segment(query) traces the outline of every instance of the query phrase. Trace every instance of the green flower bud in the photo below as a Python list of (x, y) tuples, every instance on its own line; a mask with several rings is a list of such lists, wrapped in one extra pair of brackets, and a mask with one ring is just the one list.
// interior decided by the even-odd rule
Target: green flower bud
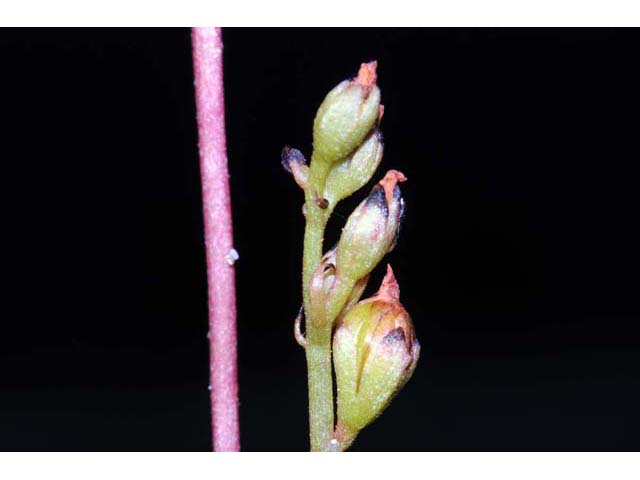
[(404, 208), (398, 183), (407, 180), (403, 174), (391, 169), (385, 176), (372, 190), (368, 198), (363, 201), (350, 216), (344, 228), (337, 247), (336, 264), (337, 275), (346, 283), (355, 282), (369, 273), (380, 261), (385, 254), (394, 248)]
[(347, 197), (361, 188), (369, 181), (378, 167), (382, 158), (383, 152), (382, 136), (377, 129), (369, 134), (362, 145), (350, 156), (345, 160), (333, 167), (327, 178), (324, 196), (330, 204), (335, 206), (338, 202)]
[(334, 364), (337, 382), (338, 429), (349, 444), (359, 431), (378, 417), (411, 376), (418, 360), (420, 349), (410, 317), (399, 301), (399, 288), (389, 265), (378, 294), (358, 303), (348, 312), (334, 333), (333, 348)]
[(354, 80), (342, 82), (329, 92), (319, 108), (315, 118), (313, 131), (314, 161), (327, 163), (331, 165), (345, 158), (355, 150), (362, 142), (374, 125), (379, 116), (380, 98), (380, 91), (376, 84), (376, 61), (366, 64), (362, 64), (358, 76)]

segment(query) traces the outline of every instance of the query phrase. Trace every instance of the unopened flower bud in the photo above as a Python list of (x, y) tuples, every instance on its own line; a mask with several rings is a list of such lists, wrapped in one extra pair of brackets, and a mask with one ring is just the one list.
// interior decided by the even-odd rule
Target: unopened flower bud
[(350, 154), (361, 144), (365, 137), (373, 127), (379, 116), (380, 92), (376, 84), (376, 61), (361, 65), (357, 78), (350, 81), (345, 81), (336, 86), (325, 98), (318, 110), (314, 122), (313, 134), (314, 154), (314, 162), (324, 162), (330, 165), (345, 158)]
[(346, 300), (343, 300), (340, 312), (332, 312), (330, 308), (332, 304), (326, 300), (331, 297), (334, 292), (334, 288), (340, 288), (343, 286), (336, 283), (335, 269), (336, 259), (336, 249), (334, 248), (323, 256), (320, 264), (312, 276), (310, 286), (310, 295), (311, 307), (314, 313), (312, 316), (317, 326), (322, 326), (329, 322), (333, 322), (342, 318), (346, 313), (350, 309), (357, 303), (364, 291), (368, 282), (368, 275), (360, 279), (349, 287), (349, 291), (345, 293)]
[(306, 188), (309, 169), (304, 155), (298, 150), (291, 147), (285, 146), (281, 154), (281, 164), (286, 171), (292, 174), (296, 182), (303, 190)]
[(368, 198), (363, 201), (350, 216), (343, 230), (337, 249), (336, 268), (339, 276), (346, 281), (355, 282), (369, 273), (380, 261), (384, 255), (394, 248), (404, 208), (398, 183), (407, 180), (403, 174), (391, 169), (385, 176), (372, 190)]
[(343, 161), (335, 165), (330, 172), (326, 182), (324, 197), (333, 205), (360, 189), (369, 181), (378, 167), (382, 158), (383, 151), (382, 136), (378, 130), (373, 130), (358, 149), (353, 154)]
[(363, 428), (378, 417), (411, 376), (418, 360), (420, 349), (410, 317), (399, 301), (399, 288), (389, 265), (378, 294), (355, 305), (346, 315), (334, 333), (333, 351), (338, 393), (337, 397), (339, 430), (347, 437), (353, 437)]

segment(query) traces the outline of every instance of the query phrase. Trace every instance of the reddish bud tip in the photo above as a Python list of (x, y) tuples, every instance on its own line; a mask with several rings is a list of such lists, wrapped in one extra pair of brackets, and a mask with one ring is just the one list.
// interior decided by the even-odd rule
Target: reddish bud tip
[(399, 300), (400, 293), (399, 286), (396, 280), (392, 269), (390, 264), (387, 264), (387, 272), (382, 282), (379, 290), (376, 295), (377, 298), (382, 298), (390, 300)]
[(376, 83), (377, 79), (377, 75), (376, 71), (377, 67), (377, 61), (374, 61), (366, 63), (362, 63), (359, 70), (358, 75), (354, 82), (360, 84), (365, 90), (367, 95)]
[(392, 203), (393, 198), (393, 194), (395, 187), (397, 183), (401, 183), (407, 180), (404, 174), (396, 170), (389, 170), (384, 177), (379, 183), (384, 189), (388, 205)]

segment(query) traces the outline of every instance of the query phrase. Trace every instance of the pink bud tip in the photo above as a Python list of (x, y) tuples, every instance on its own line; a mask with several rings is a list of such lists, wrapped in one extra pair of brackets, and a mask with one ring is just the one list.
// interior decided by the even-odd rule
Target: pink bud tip
[(368, 63), (362, 63), (359, 70), (358, 75), (354, 82), (360, 84), (365, 90), (368, 94), (376, 83), (377, 79), (377, 75), (376, 71), (377, 67), (377, 61), (373, 61)]
[(401, 183), (407, 180), (406, 176), (402, 173), (396, 170), (389, 170), (384, 177), (379, 183), (384, 189), (386, 198), (388, 204), (391, 204), (393, 197), (393, 192), (395, 187), (397, 183)]
[(387, 272), (385, 276), (382, 281), (380, 288), (376, 295), (378, 297), (386, 298), (388, 299), (399, 300), (400, 293), (399, 286), (395, 278), (391, 265), (387, 263)]

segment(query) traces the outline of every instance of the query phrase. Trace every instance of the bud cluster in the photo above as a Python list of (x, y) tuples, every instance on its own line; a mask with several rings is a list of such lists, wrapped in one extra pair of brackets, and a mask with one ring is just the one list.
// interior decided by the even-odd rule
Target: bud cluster
[[(350, 215), (343, 229), (337, 245), (322, 256), (322, 239), (328, 218), (338, 202), (360, 189), (371, 180), (382, 159), (383, 144), (379, 126), (383, 111), (376, 75), (376, 62), (362, 64), (357, 78), (342, 82), (329, 92), (318, 109), (313, 128), (313, 153), (309, 164), (300, 151), (286, 146), (282, 153), (282, 164), (305, 192), (307, 229), (305, 235), (304, 284), (307, 339), (302, 338), (297, 319), (296, 338), (306, 348), (309, 367), (310, 417), (317, 410), (333, 408), (328, 399), (314, 401), (321, 391), (332, 387), (316, 370), (329, 368), (322, 356), (326, 350), (330, 356), (332, 338), (338, 397), (338, 420), (333, 440), (344, 450), (362, 429), (379, 415), (413, 373), (420, 350), (409, 315), (399, 301), (399, 288), (390, 266), (377, 295), (359, 302), (372, 271), (395, 245), (404, 211), (404, 205), (399, 184), (407, 180), (400, 171), (389, 170)], [(315, 420), (311, 418), (312, 447), (324, 448), (322, 434), (314, 435)], [(315, 378), (321, 379), (322, 385), (312, 385)]]

